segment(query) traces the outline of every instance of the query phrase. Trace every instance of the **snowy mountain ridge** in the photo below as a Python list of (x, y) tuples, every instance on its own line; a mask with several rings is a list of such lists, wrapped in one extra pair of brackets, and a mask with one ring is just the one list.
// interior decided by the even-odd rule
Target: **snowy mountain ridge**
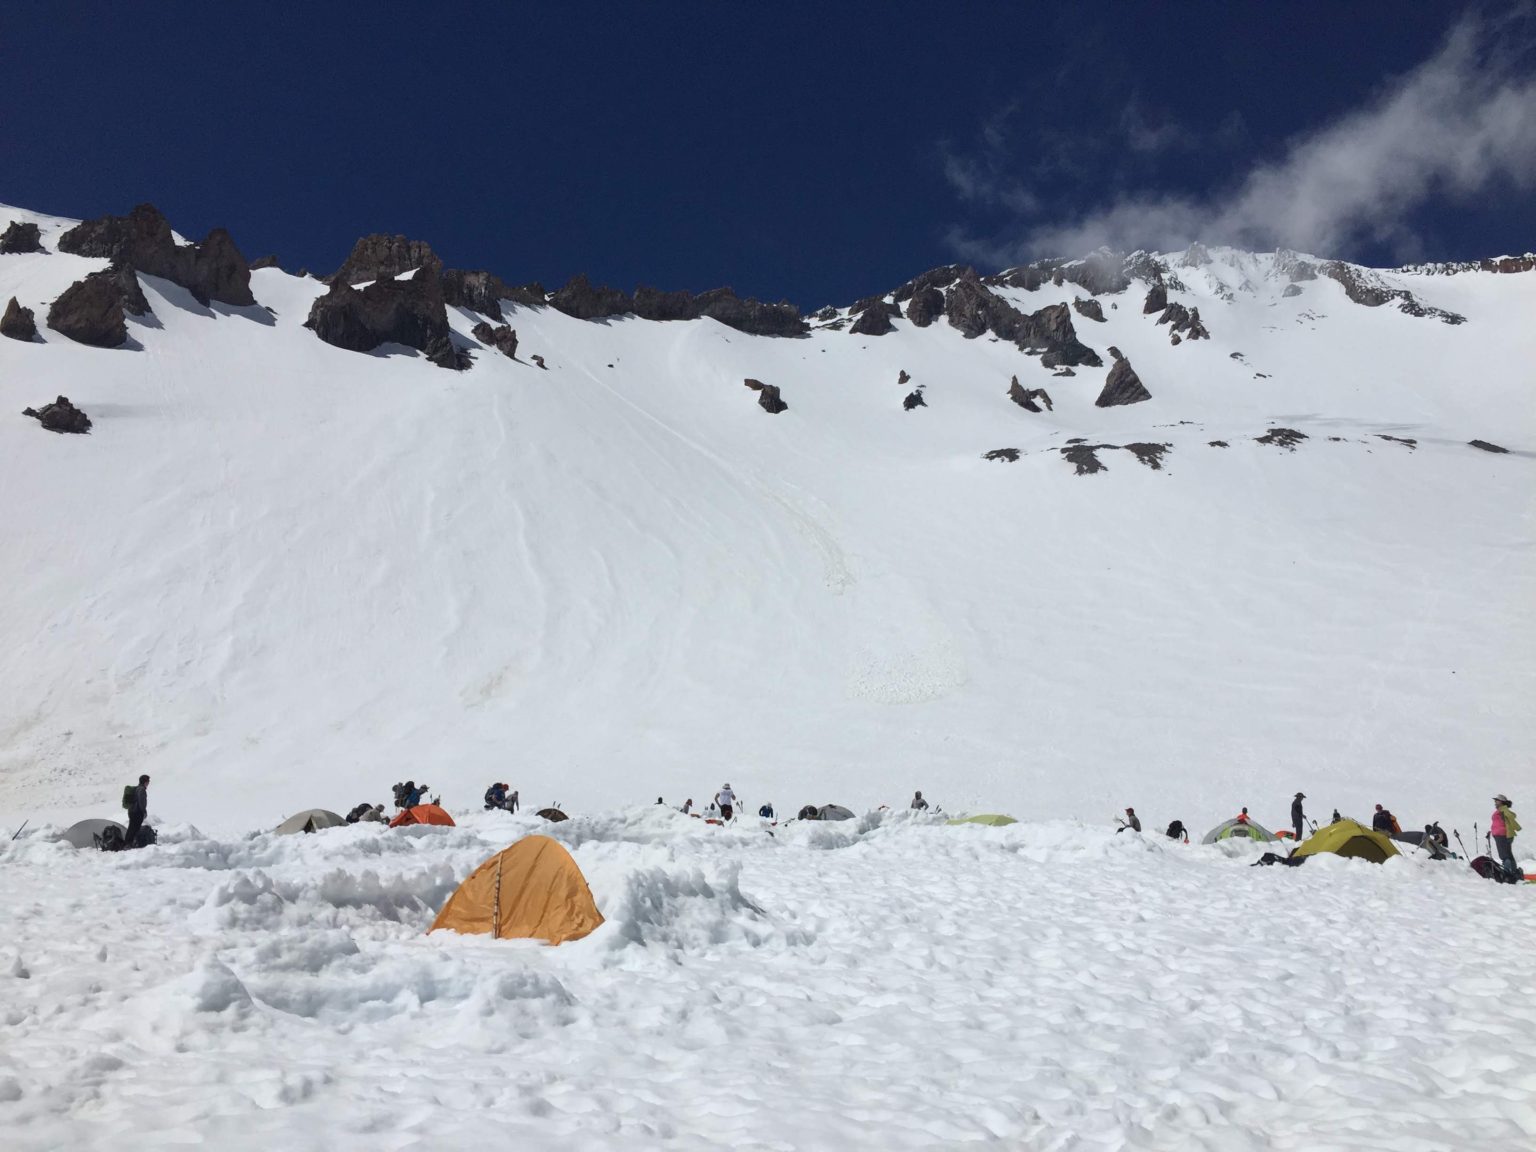
[[(237, 830), (313, 803), (343, 810), (409, 775), (470, 806), (491, 778), (579, 807), (639, 798), (703, 796), (729, 778), (747, 802), (899, 803), (918, 786), (947, 805), (1099, 819), (1124, 806), (1189, 822), (1319, 789), (1348, 811), (1393, 796), (1407, 820), (1446, 817), (1508, 783), (1536, 735), (1532, 473), (1536, 282), (1512, 261), (1378, 271), (1290, 252), (1099, 253), (981, 275), (961, 266), (934, 270), (883, 294), (810, 314), (717, 293), (618, 292), (580, 280), (555, 291), (443, 267), (425, 244), (373, 237), (330, 283), (245, 261), (225, 234), (189, 246), (156, 219), (95, 227), (89, 256), (59, 250), (77, 222), (0, 207), (0, 223), (37, 224), (37, 250), (0, 253), (0, 298), (35, 314), (35, 335), (0, 340), (0, 519), (9, 610), (0, 626), (0, 769), (8, 783), (0, 813), (97, 814), (131, 775), (151, 771), (166, 815)], [(52, 437), (19, 413), (64, 394), (92, 418), (90, 437)], [(80, 284), (75, 318), (121, 343), (90, 347), (49, 328), (48, 313)]]

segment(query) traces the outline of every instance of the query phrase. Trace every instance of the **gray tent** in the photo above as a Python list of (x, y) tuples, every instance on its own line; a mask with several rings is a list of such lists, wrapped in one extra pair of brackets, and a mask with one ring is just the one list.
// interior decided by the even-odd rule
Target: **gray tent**
[(122, 833), (126, 834), (126, 826), (108, 819), (94, 818), (78, 822), (59, 835), (58, 840), (71, 844), (74, 848), (96, 848), (96, 837), (100, 836), (107, 827), (115, 827)]
[(833, 804), (821, 806), (818, 812), (818, 819), (824, 821), (841, 821), (853, 819), (855, 813), (844, 807)]
[(310, 809), (298, 813), (286, 819), (274, 830), (276, 834), (284, 835), (313, 832), (321, 829), (345, 825), (345, 821), (343, 817), (331, 811), (322, 809)]
[(1237, 839), (1246, 839), (1263, 842), (1277, 842), (1277, 837), (1269, 831), (1250, 819), (1232, 818), (1218, 825), (1205, 835), (1202, 844), (1212, 844), (1222, 840)]

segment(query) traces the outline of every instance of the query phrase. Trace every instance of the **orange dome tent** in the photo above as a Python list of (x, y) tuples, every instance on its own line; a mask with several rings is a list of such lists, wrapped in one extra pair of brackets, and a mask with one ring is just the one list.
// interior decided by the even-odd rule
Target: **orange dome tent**
[(455, 822), (447, 812), (437, 804), (422, 804), (400, 812), (389, 824), (391, 828), (409, 825), (420, 824), (455, 826)]
[(578, 865), (564, 847), (546, 836), (530, 835), (486, 860), (461, 885), (440, 911), (429, 932), (446, 929), (468, 934), (490, 934), (495, 938), (536, 938), (554, 945), (582, 938), (604, 923)]

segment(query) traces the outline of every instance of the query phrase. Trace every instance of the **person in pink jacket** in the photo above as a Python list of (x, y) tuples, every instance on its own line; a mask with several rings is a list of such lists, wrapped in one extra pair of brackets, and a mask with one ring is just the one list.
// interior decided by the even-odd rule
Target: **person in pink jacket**
[(1490, 824), (1490, 831), (1500, 859), (1506, 874), (1513, 878), (1521, 878), (1521, 871), (1516, 863), (1512, 849), (1512, 841), (1521, 828), (1507, 796), (1500, 794), (1494, 797), (1495, 809)]

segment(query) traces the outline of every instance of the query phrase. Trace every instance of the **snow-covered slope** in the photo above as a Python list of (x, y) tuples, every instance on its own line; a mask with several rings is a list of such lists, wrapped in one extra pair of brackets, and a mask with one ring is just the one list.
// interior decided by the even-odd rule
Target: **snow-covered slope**
[[(799, 339), (748, 336), (713, 321), (576, 320), (550, 308), (507, 308), (522, 345), (517, 362), (472, 341), (473, 313), (449, 309), (453, 327), (478, 358), (466, 373), (445, 372), (405, 349), (356, 354), (325, 345), (302, 325), (323, 284), (268, 268), (251, 276), (258, 308), (203, 307), (172, 283), (141, 276), (151, 307), (124, 350), (83, 347), (44, 327), (47, 301), (101, 262), (53, 251), (64, 221), (0, 209), (43, 225), (45, 254), (0, 256), (0, 293), (38, 311), (39, 342), (0, 341), (0, 773), (0, 817), (107, 814), (123, 782), (150, 771), (157, 814), (236, 831), (315, 804), (344, 810), (409, 775), (469, 807), (492, 778), (576, 809), (656, 797), (702, 799), (728, 779), (747, 802), (897, 804), (918, 787), (948, 806), (1101, 819), (1131, 803), (1150, 821), (1211, 822), (1243, 803), (1278, 824), (1294, 790), (1349, 812), (1386, 800), (1406, 823), (1473, 818), (1527, 766), (1536, 727), (1536, 555), (1532, 552), (1536, 274), (1397, 275), (1422, 303), (1466, 317), (1461, 325), (1353, 303), (1325, 276), (1289, 295), (1272, 257), (1213, 250), (1211, 265), (1178, 268), (1169, 299), (1198, 307), (1212, 339), (1175, 345), (1142, 307), (1146, 284), (1100, 297), (1105, 323), (1073, 314), (1077, 335), (1108, 362), (1116, 345), (1154, 397), (1136, 406), (1096, 409), (1107, 366), (1059, 378), (1009, 342), (905, 322), (878, 339), (825, 328)], [(1072, 440), (1170, 445), (1159, 471), (1105, 448), (1105, 472), (1081, 476), (1057, 449)], [(64, 393), (96, 422), (90, 437), (50, 436), (19, 411)], [(1026, 312), (1087, 293), (1049, 284), (997, 291)], [(1011, 376), (1051, 393), (1053, 411), (1028, 413), (1006, 396)], [(746, 377), (780, 387), (789, 411), (767, 415)], [(1255, 441), (1274, 426), (1306, 434), (1294, 450)], [(920, 384), (928, 406), (905, 412), (902, 397)], [(1511, 449), (1502, 456), (1467, 447), (1477, 437)], [(1015, 464), (982, 457), (1018, 448)]]

